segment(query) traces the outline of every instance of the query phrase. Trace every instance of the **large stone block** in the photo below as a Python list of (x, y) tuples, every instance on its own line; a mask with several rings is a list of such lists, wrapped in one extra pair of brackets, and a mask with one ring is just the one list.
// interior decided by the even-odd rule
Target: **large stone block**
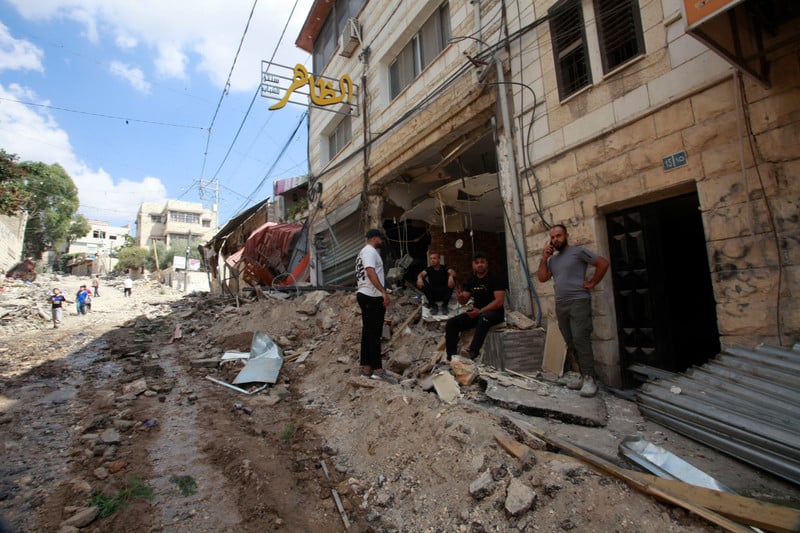
[(759, 235), (750, 235), (722, 240), (712, 241), (707, 244), (709, 252), (709, 264), (711, 272), (729, 272), (734, 273), (739, 270), (757, 269), (767, 267), (777, 267), (778, 262), (777, 251), (773, 240), (769, 238), (769, 233)]
[(709, 241), (714, 241), (756, 234), (762, 234), (771, 230), (768, 218), (768, 213), (762, 201), (717, 208), (703, 212), (704, 225)]
[(800, 235), (796, 231), (791, 233), (782, 233), (778, 234), (779, 245), (780, 249), (782, 263), (785, 265), (800, 265)]
[(762, 197), (758, 176), (754, 167), (746, 170), (745, 178), (739, 171), (722, 176), (707, 178), (699, 182), (697, 186), (701, 209), (706, 210), (745, 202), (752, 198)]
[(774, 219), (776, 230), (780, 233), (789, 233), (800, 234), (800, 195), (796, 192), (791, 195), (784, 195), (770, 198), (769, 200)]
[(730, 173), (742, 167), (742, 157), (744, 157), (744, 167), (747, 168), (754, 166), (751, 150), (740, 150), (740, 145), (738, 140), (723, 144), (717, 144), (702, 152), (701, 156), (706, 177), (711, 177)]
[(612, 184), (603, 185), (596, 190), (597, 203), (601, 206), (605, 206), (612, 205), (624, 199), (635, 198), (646, 193), (649, 189), (644, 186), (641, 174), (636, 173), (623, 180)]
[(758, 299), (770, 296), (775, 297), (777, 293), (778, 278), (777, 269), (761, 268), (762, 269), (729, 270), (717, 272), (712, 275), (712, 279), (715, 298), (718, 303), (738, 301), (742, 298), (749, 299), (754, 297)]
[(787, 296), (796, 299), (800, 299), (800, 266), (794, 265), (792, 266), (786, 266), (784, 270), (782, 288), (782, 296)]
[(684, 99), (660, 110), (653, 115), (656, 132), (657, 137), (663, 137), (694, 125), (694, 118), (691, 106), (691, 101), (688, 99)]
[[(627, 93), (623, 93), (620, 97), (613, 99), (613, 107), (615, 119), (620, 123), (634, 116), (643, 112), (649, 108), (649, 95), (647, 91), (646, 85), (642, 85)], [(647, 117), (647, 121), (651, 121), (651, 117)], [(620, 85), (621, 89), (625, 88)]]
[(610, 134), (605, 137), (605, 152), (608, 157), (613, 157), (629, 151), (638, 146), (653, 142), (656, 137), (655, 123), (652, 116), (648, 116)]
[(702, 176), (702, 171), (699, 159), (690, 157), (686, 166), (669, 171), (664, 171), (662, 167), (656, 167), (645, 170), (641, 174), (644, 188), (649, 192), (653, 192), (674, 187), (678, 185), (692, 183)]
[(578, 172), (576, 159), (575, 158), (574, 152), (569, 152), (551, 161), (547, 165), (549, 169), (551, 179), (556, 181), (564, 179), (571, 176), (575, 176)]
[[(738, 134), (736, 118), (732, 113), (724, 113), (711, 119), (684, 130), (681, 133), (686, 150), (694, 153), (698, 153), (706, 149), (721, 143), (726, 144), (738, 139)], [(747, 144), (747, 139), (743, 137), (742, 142)]]
[(599, 181), (594, 173), (581, 172), (578, 175), (565, 179), (562, 185), (565, 190), (567, 198), (571, 200), (593, 192), (597, 189)]
[(800, 128), (800, 121), (766, 131), (762, 134), (756, 136), (756, 143), (758, 152), (764, 160), (772, 162), (787, 161), (794, 160), (800, 158)]
[(691, 97), (691, 103), (696, 123), (701, 123), (724, 113), (734, 111), (735, 93), (732, 79), (729, 79)]
[(755, 134), (759, 134), (771, 129), (788, 125), (792, 123), (800, 122), (800, 88), (795, 87), (784, 92), (772, 95), (764, 99), (750, 104), (749, 114), (752, 130)]
[(641, 170), (651, 168), (661, 168), (663, 158), (684, 149), (682, 137), (679, 133), (675, 133), (643, 145), (629, 153), (631, 166), (631, 170)]
[(800, 338), (800, 298), (790, 298), (781, 300), (781, 325), (782, 323), (781, 334), (782, 338), (786, 344), (788, 344)]
[(616, 157), (589, 170), (588, 174), (594, 176), (598, 187), (600, 187), (620, 181), (630, 176), (632, 172), (630, 154), (626, 154)]
[(578, 170), (587, 170), (600, 164), (607, 159), (605, 144), (603, 139), (597, 139), (578, 148), (574, 151)]
[(721, 335), (773, 336), (777, 334), (775, 298), (762, 300), (750, 299), (733, 302), (726, 302), (717, 304), (717, 312), (719, 331)]

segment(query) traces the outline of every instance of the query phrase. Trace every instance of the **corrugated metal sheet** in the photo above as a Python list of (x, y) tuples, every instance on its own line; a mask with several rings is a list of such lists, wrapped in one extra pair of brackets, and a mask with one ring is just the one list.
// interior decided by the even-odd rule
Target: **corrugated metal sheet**
[(637, 396), (638, 407), (644, 416), (666, 427), (800, 485), (800, 348), (796, 344), (793, 349), (761, 345), (753, 350), (737, 347), (727, 349), (713, 360), (697, 368), (643, 385)]
[(327, 285), (355, 286), (355, 261), (358, 254), (365, 243), (364, 231), (361, 225), (361, 218), (359, 212), (354, 212), (315, 236), (315, 244), (318, 260), (321, 265), (323, 278), (322, 282)]

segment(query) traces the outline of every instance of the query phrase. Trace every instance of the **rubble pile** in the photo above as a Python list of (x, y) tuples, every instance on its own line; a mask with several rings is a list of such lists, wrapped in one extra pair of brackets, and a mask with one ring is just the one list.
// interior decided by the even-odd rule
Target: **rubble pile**
[[(354, 292), (267, 292), (252, 301), (203, 295), (176, 295), (156, 284), (142, 283), (131, 298), (102, 302), (127, 314), (94, 339), (54, 329), (65, 349), (61, 356), (1, 374), (6, 396), (17, 401), (0, 416), (5, 453), (0, 486), (0, 512), (15, 525), (36, 515), (36, 530), (89, 531), (265, 531), (592, 531), (713, 531), (714, 525), (678, 507), (666, 505), (570, 455), (555, 454), (538, 431), (572, 435), (590, 449), (634, 431), (674, 449), (681, 439), (641, 419), (634, 404), (603, 393), (589, 404), (554, 380), (506, 373), (480, 363), (456, 358), (450, 366), (442, 362), (443, 323), (420, 320), (419, 300), (412, 295), (393, 294), (384, 335), (385, 367), (400, 377), (400, 385), (360, 376), (358, 363), (361, 322)], [(281, 361), (275, 382), (232, 384), (246, 363), (256, 331), (267, 335), (279, 349)], [(53, 340), (43, 335), (21, 342), (20, 360), (52, 349)], [(125, 505), (106, 516), (99, 502), (116, 499), (126, 494)], [(136, 483), (151, 488), (151, 498), (134, 497)], [(81, 316), (69, 325), (79, 328)]]

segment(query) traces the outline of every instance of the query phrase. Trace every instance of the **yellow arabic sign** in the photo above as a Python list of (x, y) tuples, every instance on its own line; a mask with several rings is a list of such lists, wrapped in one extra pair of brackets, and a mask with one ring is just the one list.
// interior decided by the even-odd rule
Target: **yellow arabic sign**
[(344, 102), (351, 103), (353, 92), (353, 84), (351, 78), (346, 74), (339, 79), (338, 93), (334, 88), (333, 83), (322, 78), (315, 79), (314, 74), (309, 74), (306, 68), (301, 63), (294, 66), (294, 74), (292, 82), (282, 99), (268, 109), (273, 110), (281, 109), (288, 103), (291, 96), (294, 91), (308, 85), (309, 89), (309, 97), (313, 103), (319, 106), (325, 106), (337, 104)]

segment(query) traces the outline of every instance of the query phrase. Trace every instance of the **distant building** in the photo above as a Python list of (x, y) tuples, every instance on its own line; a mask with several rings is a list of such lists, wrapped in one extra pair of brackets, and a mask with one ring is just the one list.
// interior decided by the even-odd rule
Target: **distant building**
[(106, 221), (88, 220), (91, 228), (86, 235), (69, 244), (67, 253), (75, 255), (82, 254), (81, 262), (87, 262), (91, 265), (89, 269), (90, 273), (103, 274), (111, 271), (116, 262), (115, 257), (117, 252), (126, 242), (126, 237), (130, 235), (130, 225), (120, 226), (112, 226)]
[(141, 247), (152, 248), (153, 241), (162, 242), (168, 247), (176, 245), (184, 246), (189, 243), (199, 244), (207, 241), (215, 234), (218, 228), (218, 213), (213, 210), (206, 209), (199, 203), (169, 200), (165, 203), (146, 202), (141, 204), (136, 218), (136, 244)]
[(27, 216), (27, 211), (15, 216), (0, 215), (0, 272), (6, 272), (21, 260)]

